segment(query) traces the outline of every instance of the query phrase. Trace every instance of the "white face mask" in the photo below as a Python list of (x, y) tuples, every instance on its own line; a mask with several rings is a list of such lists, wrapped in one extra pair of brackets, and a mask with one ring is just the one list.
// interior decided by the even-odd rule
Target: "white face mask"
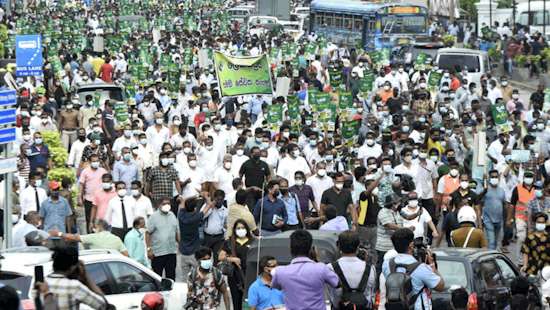
[(457, 169), (451, 169), (449, 173), (452, 177), (454, 177), (458, 176), (458, 172), (459, 173)]
[(232, 163), (230, 162), (225, 162), (224, 164), (224, 168), (228, 170), (231, 169)]
[(460, 183), (460, 187), (463, 189), (467, 189), (469, 185), (469, 182), (467, 181), (461, 181)]
[(339, 190), (341, 190), (343, 187), (343, 183), (335, 183), (335, 187)]
[(197, 162), (196, 160), (192, 160), (188, 162), (188, 163), (191, 168), (195, 168), (197, 166)]
[(301, 179), (296, 179), (295, 182), (296, 185), (299, 186), (303, 185), (304, 183), (305, 182)]
[(414, 208), (418, 207), (418, 200), (411, 200), (408, 202), (408, 206), (412, 208)]
[(523, 183), (527, 185), (531, 185), (533, 182), (533, 178), (524, 178), (523, 181)]
[(166, 205), (162, 205), (160, 208), (161, 212), (166, 213), (167, 213), (171, 210), (171, 206), (168, 204), (164, 204)]
[(117, 192), (118, 196), (123, 197), (126, 195), (127, 191), (126, 189), (119, 189)]
[(207, 259), (203, 260), (200, 260), (200, 268), (204, 270), (210, 270), (212, 266), (213, 262), (212, 259)]
[(110, 182), (104, 182), (106, 183), (102, 183), (102, 187), (104, 190), (108, 190), (111, 189), (112, 185)]
[(97, 161), (92, 162), (90, 164), (91, 168), (95, 169), (99, 168), (99, 164), (101, 164)]
[(546, 228), (546, 224), (544, 223), (536, 223), (535, 225), (535, 229), (538, 231), (544, 231)]
[(12, 224), (16, 224), (19, 220), (19, 215), (15, 214), (13, 214), (11, 215), (12, 223)]
[(324, 177), (326, 174), (326, 170), (324, 169), (319, 169), (317, 172), (317, 173), (320, 177)]
[(499, 179), (497, 178), (490, 178), (489, 183), (494, 186), (498, 185), (499, 181)]
[(236, 229), (235, 233), (237, 237), (242, 238), (246, 237), (247, 233), (247, 230), (244, 228), (238, 228), (240, 229)]
[(162, 166), (168, 166), (170, 163), (170, 159), (168, 158), (162, 158), (161, 161)]
[(244, 155), (244, 150), (242, 149), (237, 149), (236, 153), (239, 157), (240, 156)]
[(163, 120), (162, 118), (157, 118), (159, 119), (155, 119), (155, 123), (158, 125), (162, 125), (164, 121)]
[(132, 196), (136, 197), (140, 196), (141, 193), (140, 190), (136, 189), (133, 189), (131, 190)]
[(183, 149), (183, 153), (186, 154), (187, 154), (191, 153), (191, 148), (189, 147), (184, 147)]

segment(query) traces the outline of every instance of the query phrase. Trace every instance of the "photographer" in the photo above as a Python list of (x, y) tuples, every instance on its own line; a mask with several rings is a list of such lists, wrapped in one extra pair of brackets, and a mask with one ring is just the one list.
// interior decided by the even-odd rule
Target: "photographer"
[(64, 247), (55, 249), (52, 255), (53, 263), (53, 273), (46, 277), (46, 282), (49, 289), (49, 293), (53, 294), (57, 299), (57, 304), (60, 309), (79, 309), (79, 304), (85, 304), (93, 309), (106, 309), (107, 305), (101, 291), (96, 285), (93, 280), (90, 279), (82, 262), (78, 260), (78, 250), (74, 247)]
[(340, 288), (330, 288), (331, 301), (334, 309), (371, 309), (375, 297), (376, 281), (376, 272), (375, 267), (357, 257), (360, 240), (357, 232), (345, 231), (339, 235), (337, 243), (342, 257), (332, 264), (328, 264), (328, 267), (337, 274), (340, 280)]
[(395, 231), (403, 227), (403, 219), (399, 214), (399, 210), (401, 206), (401, 199), (396, 195), (391, 195), (386, 197), (385, 201), (384, 208), (379, 211), (377, 219), (377, 240), (375, 248), (377, 253), (377, 262), (376, 266), (377, 274), (380, 274), (385, 253), (392, 249), (391, 237)]
[[(395, 273), (407, 273), (411, 280), (410, 283), (412, 287), (411, 292), (406, 296), (412, 296), (407, 302), (409, 307), (414, 305), (414, 310), (431, 309), (431, 301), (430, 294), (427, 294), (426, 289), (433, 289), (437, 291), (443, 291), (445, 287), (444, 281), (437, 271), (437, 267), (429, 250), (426, 256), (426, 261), (418, 263), (417, 259), (412, 254), (414, 251), (414, 234), (409, 228), (403, 228), (395, 231), (391, 238), (394, 247), (398, 254), (397, 256), (389, 260), (384, 261), (382, 271), (386, 280), (386, 286), (387, 298), (386, 309), (390, 310), (395, 309), (401, 309), (405, 301), (399, 300), (393, 300), (395, 286), (400, 284), (393, 282)], [(401, 285), (407, 284), (403, 281)]]

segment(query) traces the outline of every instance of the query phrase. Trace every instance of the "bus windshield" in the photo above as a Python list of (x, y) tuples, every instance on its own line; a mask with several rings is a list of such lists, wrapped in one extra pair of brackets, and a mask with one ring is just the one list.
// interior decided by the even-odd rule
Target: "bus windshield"
[(381, 18), (381, 31), (384, 31), (385, 28), (387, 32), (394, 34), (420, 34), (426, 32), (426, 16), (422, 15), (382, 15)]

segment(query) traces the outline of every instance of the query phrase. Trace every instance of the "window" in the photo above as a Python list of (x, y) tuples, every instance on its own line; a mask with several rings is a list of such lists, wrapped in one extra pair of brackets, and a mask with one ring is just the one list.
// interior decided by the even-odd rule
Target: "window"
[(335, 26), (334, 21), (334, 14), (329, 13), (325, 13), (325, 23), (327, 27), (331, 27)]
[(450, 287), (461, 286), (459, 287), (469, 288), (469, 283), (467, 277), (465, 266), (463, 262), (457, 261), (439, 260), (437, 263), (439, 272), (443, 278), (445, 283), (445, 290), (449, 290)]
[[(543, 16), (543, 12), (544, 11), (541, 10), (537, 11), (531, 12), (532, 20), (532, 25), (539, 26), (543, 26), (544, 24)], [(546, 17), (546, 24), (548, 25), (550, 14), (547, 10)]]
[(481, 278), (487, 289), (502, 287), (503, 285), (499, 270), (494, 260), (488, 260), (480, 263)]
[(334, 18), (334, 22), (333, 27), (336, 28), (342, 28), (343, 22), (343, 17), (344, 16), (335, 14)]
[(460, 72), (465, 66), (469, 72), (480, 72), (480, 63), (478, 55), (453, 54), (440, 54), (438, 62), (438, 68), (445, 70), (454, 70), (460, 68)]
[(497, 257), (496, 262), (500, 270), (502, 277), (502, 279), (506, 286), (510, 285), (512, 280), (517, 277), (517, 275), (515, 271), (504, 258), (498, 258)]
[(363, 28), (363, 20), (362, 16), (355, 16), (353, 19), (354, 26), (353, 27), (354, 31), (358, 31), (362, 32)]
[(353, 26), (353, 16), (349, 15), (344, 15), (343, 18), (343, 28), (347, 30), (351, 31)]
[(140, 292), (157, 291), (159, 288), (155, 280), (142, 271), (126, 263), (120, 262), (110, 262), (106, 264), (112, 274), (116, 287), (117, 294)]
[(9, 272), (0, 272), (0, 283), (13, 288), (16, 290), (21, 300), (22, 299), (27, 299), (31, 298), (30, 294), (31, 286), (33, 278), (32, 276), (26, 276), (21, 274)]
[(320, 12), (315, 14), (315, 23), (317, 26), (318, 27), (323, 27), (325, 22), (324, 17), (325, 14)]
[[(391, 33), (397, 34), (398, 33), (411, 33), (413, 34), (426, 32), (426, 16), (422, 15), (388, 15), (381, 17), (382, 25), (382, 31), (387, 24), (388, 29), (392, 28), (391, 29)], [(393, 23), (392, 27), (390, 25)]]
[(113, 294), (112, 286), (110, 285), (108, 277), (104, 269), (103, 264), (99, 263), (94, 263), (96, 264), (91, 264), (85, 265), (86, 272), (87, 272), (90, 278), (94, 280), (95, 284), (101, 289), (104, 294), (108, 295)]

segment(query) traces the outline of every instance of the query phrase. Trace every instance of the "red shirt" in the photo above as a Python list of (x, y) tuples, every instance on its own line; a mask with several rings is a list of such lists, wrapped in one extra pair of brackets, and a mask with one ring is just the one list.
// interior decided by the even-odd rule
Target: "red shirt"
[(100, 77), (104, 82), (108, 83), (112, 83), (112, 80), (113, 66), (108, 63), (104, 63), (100, 68)]

